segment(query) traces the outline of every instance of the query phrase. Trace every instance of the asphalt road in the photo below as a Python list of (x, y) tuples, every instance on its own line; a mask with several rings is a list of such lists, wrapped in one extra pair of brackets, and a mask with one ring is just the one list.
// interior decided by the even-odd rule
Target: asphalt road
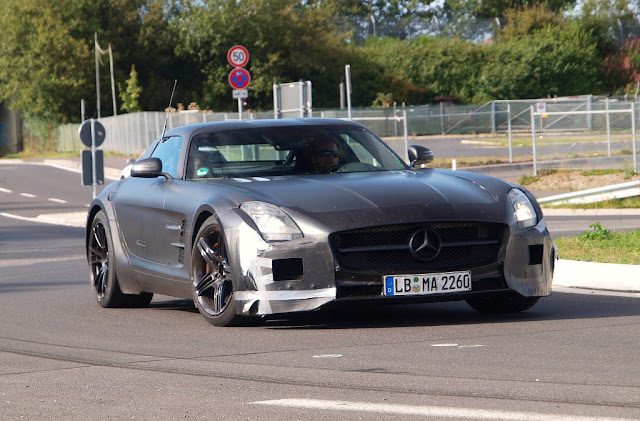
[(482, 316), (462, 303), (376, 307), (337, 307), (303, 316), (266, 320), (254, 326), (238, 328), (215, 328), (206, 323), (189, 301), (160, 296), (146, 309), (103, 309), (95, 303), (88, 280), (80, 229), (2, 218), (0, 248), (0, 419), (222, 419), (442, 419), (449, 414), (458, 415), (453, 419), (579, 419), (640, 418), (640, 354), (637, 350), (640, 327), (640, 308), (637, 296), (557, 291), (528, 312), (513, 316)]
[[(430, 305), (333, 307), (317, 313), (269, 319), (245, 328), (215, 328), (206, 323), (190, 301), (158, 296), (144, 309), (103, 309), (94, 302), (84, 255), (83, 229), (46, 224), (27, 219), (0, 218), (0, 419), (256, 419), (260, 420), (335, 419), (440, 419), (571, 420), (640, 419), (640, 307), (637, 295), (554, 289), (553, 296), (543, 299), (532, 310), (513, 316), (484, 316), (473, 311), (464, 303), (443, 303)], [(79, 174), (35, 165), (0, 165), (0, 212), (32, 218), (43, 213), (82, 210), (91, 198), (91, 188), (79, 186)]]

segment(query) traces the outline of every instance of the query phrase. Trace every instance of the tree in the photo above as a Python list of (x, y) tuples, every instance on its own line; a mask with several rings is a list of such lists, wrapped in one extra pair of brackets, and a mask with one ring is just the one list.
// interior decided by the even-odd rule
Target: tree
[[(410, 84), (422, 90), (424, 94), (421, 98), (423, 104), (435, 96), (455, 96), (464, 103), (473, 100), (475, 93), (475, 82), (483, 64), (483, 47), (457, 38), (437, 38), (424, 36), (413, 40), (382, 39), (378, 40), (374, 39), (368, 41), (363, 48), (378, 63), (389, 73), (404, 78)], [(414, 104), (419, 102), (409, 101)]]
[[(116, 80), (125, 81), (133, 63), (140, 63), (142, 68), (139, 75), (141, 86), (153, 85), (157, 79), (170, 93), (170, 81), (176, 76), (166, 69), (181, 70), (180, 62), (175, 65), (174, 44), (165, 15), (173, 10), (168, 6), (171, 0), (4, 0), (0, 18), (0, 99), (16, 110), (53, 121), (80, 121), (80, 101), (85, 98), (90, 115), (95, 106), (94, 34), (97, 33), (100, 45), (112, 44)], [(110, 87), (109, 71), (100, 71), (101, 87)], [(149, 93), (140, 97), (141, 106), (145, 109), (155, 98)], [(110, 101), (103, 101), (103, 116), (112, 113)], [(163, 102), (157, 109), (164, 109), (168, 95), (162, 94)]]
[(34, 0), (5, 0), (0, 18), (0, 99), (8, 104), (11, 109), (30, 113), (51, 120), (70, 120), (75, 113), (79, 118), (79, 106), (83, 88), (88, 85), (91, 73), (92, 51), (88, 42), (76, 36), (79, 27), (83, 24), (81, 9), (75, 0), (61, 0), (57, 2), (45, 2)]
[(557, 26), (562, 24), (563, 20), (560, 15), (548, 8), (546, 4), (533, 4), (532, 6), (523, 8), (515, 8), (509, 9), (504, 12), (506, 23), (501, 29), (498, 34), (500, 40), (515, 40), (533, 34), (537, 31), (550, 26)]
[(416, 0), (312, 0), (305, 2), (312, 7), (316, 7), (326, 10), (343, 29), (352, 33), (350, 39), (360, 44), (370, 36), (392, 37), (404, 39), (412, 35), (414, 31), (412, 24), (419, 20), (432, 16), (434, 8), (430, 6), (435, 0), (422, 1)]
[(202, 79), (198, 68), (193, 65), (193, 60), (189, 59), (185, 60), (177, 57), (175, 52), (178, 36), (174, 31), (178, 28), (174, 21), (178, 18), (182, 5), (171, 0), (146, 0), (144, 6), (138, 9), (140, 28), (136, 41), (136, 47), (125, 64), (130, 65), (135, 63), (137, 70), (140, 84), (144, 89), (140, 97), (140, 104), (144, 110), (164, 110), (168, 104), (174, 80), (178, 79), (180, 87), (175, 93), (175, 102), (189, 103), (196, 93), (200, 92), (202, 88)]
[(138, 112), (142, 111), (139, 101), (140, 96), (143, 90), (138, 81), (138, 76), (134, 64), (131, 67), (130, 77), (127, 81), (125, 90), (120, 89), (120, 97), (123, 102), (121, 107), (124, 111), (129, 112)]
[(231, 98), (231, 89), (227, 80), (231, 68), (226, 59), (227, 50), (235, 44), (243, 44), (251, 54), (247, 68), (251, 73), (250, 95), (249, 100), (250, 106), (260, 109), (272, 106), (272, 88), (274, 82), (288, 82), (303, 79), (312, 81), (314, 88), (314, 104), (337, 104), (338, 85), (342, 77), (345, 60), (345, 49), (324, 11), (307, 7), (295, 0), (245, 0), (237, 1), (209, 0), (189, 3), (175, 22), (175, 33), (179, 36), (177, 49), (180, 58), (199, 70), (202, 83), (198, 96), (191, 99), (196, 101), (203, 107), (219, 110), (233, 108), (234, 104)]
[(543, 6), (555, 13), (571, 8), (576, 4), (576, 0), (446, 0), (443, 5), (443, 9), (449, 13), (468, 13), (478, 18), (502, 18), (505, 12), (511, 9), (522, 9), (535, 6)]
[(513, 40), (504, 41), (491, 45), (487, 52), (487, 61), (480, 78), (478, 99), (488, 100), (497, 99), (534, 98), (553, 96), (581, 95), (600, 92), (601, 86), (602, 62), (596, 47), (596, 40), (593, 33), (584, 29), (578, 22), (569, 22), (560, 26), (548, 26), (529, 35)]

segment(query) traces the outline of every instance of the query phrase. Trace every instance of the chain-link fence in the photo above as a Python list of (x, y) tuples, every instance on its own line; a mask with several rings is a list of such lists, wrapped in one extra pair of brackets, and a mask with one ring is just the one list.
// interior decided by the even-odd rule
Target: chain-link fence
[[(167, 129), (188, 124), (232, 120), (238, 120), (238, 113), (221, 113), (205, 112), (197, 111), (185, 111), (167, 114), (160, 112), (141, 112), (101, 118), (100, 121), (103, 125), (107, 134), (103, 146), (103, 150), (131, 155), (136, 155), (145, 150), (150, 143), (161, 135), (166, 119)], [(59, 126), (57, 134), (57, 150), (64, 152), (81, 150), (83, 146), (79, 138), (78, 132), (79, 124), (67, 124)], [(263, 112), (261, 113), (246, 113), (242, 118), (249, 119), (256, 119), (273, 118), (273, 113)]]
[[(495, 101), (478, 106), (446, 104), (402, 107), (351, 109), (351, 119), (364, 125), (382, 137), (400, 156), (405, 156), (408, 138), (426, 135), (438, 135), (447, 139), (452, 138), (444, 135), (489, 134), (489, 138), (480, 139), (482, 145), (474, 146), (474, 139), (467, 140), (468, 147), (444, 148), (437, 156), (445, 158), (473, 158), (478, 162), (534, 162), (534, 172), (542, 168), (608, 168), (637, 170), (637, 152), (635, 140), (634, 102), (621, 98), (614, 99), (586, 96), (571, 98), (552, 98), (535, 100)], [(186, 124), (240, 119), (238, 113), (219, 113), (199, 111), (184, 111), (167, 115), (159, 112), (147, 112), (108, 117), (100, 119), (108, 134), (102, 149), (136, 156), (161, 134), (167, 117), (167, 129)], [(78, 125), (68, 124), (58, 128), (58, 151), (76, 151), (83, 148), (78, 136)], [(347, 109), (313, 111), (313, 117), (348, 119)], [(243, 113), (242, 119), (273, 119), (274, 115), (272, 111)]]
[(636, 103), (614, 102), (607, 101), (590, 104), (589, 109), (566, 104), (549, 104), (541, 103), (530, 107), (531, 133), (531, 144), (534, 176), (539, 171), (547, 169), (619, 169), (638, 172), (638, 162), (636, 134), (638, 124), (638, 108)]
[[(157, 112), (142, 112), (102, 118), (100, 120), (104, 127), (107, 134), (103, 148), (104, 150), (132, 155), (138, 154), (160, 135), (167, 118), (167, 130), (182, 125), (216, 121), (239, 120), (239, 113), (219, 113), (196, 111), (189, 111), (168, 114)], [(375, 109), (352, 110), (352, 120), (359, 122), (378, 134), (387, 137), (400, 137), (389, 141), (396, 152), (406, 150), (406, 138), (408, 134), (403, 115), (408, 112), (404, 109), (398, 109), (375, 108)], [(78, 135), (79, 124), (66, 124), (59, 127), (57, 133), (57, 150), (64, 152), (82, 150), (83, 146)], [(314, 113), (314, 117), (347, 119), (347, 110), (331, 110)], [(258, 119), (274, 119), (274, 112), (251, 112), (243, 114), (243, 119), (253, 120)], [(402, 157), (406, 152), (399, 153)]]

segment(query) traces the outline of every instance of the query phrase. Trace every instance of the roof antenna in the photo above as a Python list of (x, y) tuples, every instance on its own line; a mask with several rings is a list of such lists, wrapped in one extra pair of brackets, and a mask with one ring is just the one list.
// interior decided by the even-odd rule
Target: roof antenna
[(165, 133), (166, 131), (169, 114), (170, 109), (174, 94), (177, 83), (177, 79), (175, 80), (174, 81), (174, 85), (172, 91), (172, 92), (167, 110), (165, 121), (161, 137), (161, 141), (164, 142), (165, 140)]

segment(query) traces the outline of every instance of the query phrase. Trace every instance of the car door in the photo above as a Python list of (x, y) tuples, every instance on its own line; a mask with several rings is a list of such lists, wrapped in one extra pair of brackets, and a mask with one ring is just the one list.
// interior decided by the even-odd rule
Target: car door
[[(122, 181), (117, 193), (117, 198), (114, 204), (119, 225), (127, 247), (133, 257), (158, 264), (168, 264), (165, 245), (168, 236), (164, 212), (164, 196), (168, 185), (173, 181), (164, 177), (146, 178), (131, 177)], [(163, 162), (163, 171), (174, 177), (176, 176), (182, 142), (182, 137), (176, 136), (159, 142), (149, 157), (158, 157)], [(132, 261), (133, 266), (154, 268), (143, 261), (138, 262)]]

